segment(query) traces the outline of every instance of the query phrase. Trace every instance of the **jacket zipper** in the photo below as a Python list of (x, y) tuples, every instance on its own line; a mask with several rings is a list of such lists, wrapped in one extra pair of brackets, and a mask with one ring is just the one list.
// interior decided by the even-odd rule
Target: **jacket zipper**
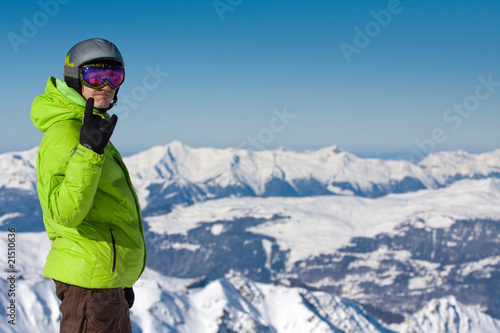
[(111, 237), (113, 248), (113, 259), (112, 272), (114, 272), (116, 267), (116, 247), (115, 240), (113, 232), (113, 230), (112, 226), (109, 226)]

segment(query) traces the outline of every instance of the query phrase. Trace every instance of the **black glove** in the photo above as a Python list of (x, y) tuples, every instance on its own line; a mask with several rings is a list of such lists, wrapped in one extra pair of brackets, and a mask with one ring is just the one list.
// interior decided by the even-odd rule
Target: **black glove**
[(88, 98), (85, 109), (80, 135), (80, 143), (87, 148), (92, 150), (98, 154), (102, 155), (106, 146), (107, 145), (116, 125), (118, 118), (115, 114), (109, 119), (111, 120), (104, 119), (97, 115), (93, 115), (93, 110), (94, 98)]
[(133, 306), (135, 297), (134, 292), (132, 287), (128, 288), (124, 288), (124, 292), (125, 298), (126, 299), (128, 303), (129, 309)]

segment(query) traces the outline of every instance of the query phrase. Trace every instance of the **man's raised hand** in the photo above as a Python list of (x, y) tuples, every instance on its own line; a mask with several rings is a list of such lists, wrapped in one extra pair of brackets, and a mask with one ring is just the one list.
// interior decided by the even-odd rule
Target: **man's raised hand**
[(116, 125), (118, 118), (116, 115), (112, 115), (109, 120), (105, 119), (98, 115), (94, 115), (93, 112), (94, 98), (88, 98), (86, 104), (80, 135), (80, 143), (87, 148), (92, 150), (98, 154), (102, 155), (106, 146), (107, 145)]

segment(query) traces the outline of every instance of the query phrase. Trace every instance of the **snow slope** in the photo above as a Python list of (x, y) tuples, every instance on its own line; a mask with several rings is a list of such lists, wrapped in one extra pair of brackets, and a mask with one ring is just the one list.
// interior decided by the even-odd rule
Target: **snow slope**
[(35, 166), (38, 149), (37, 146), (27, 151), (17, 152), (11, 152), (0, 154), (0, 188), (5, 188), (18, 189), (36, 193), (36, 179), (37, 179)]
[[(329, 293), (291, 286), (257, 283), (238, 275), (205, 282), (193, 279), (182, 279), (167, 277), (148, 268), (135, 287), (137, 299), (131, 314), (135, 332), (342, 332), (499, 332), (499, 322), (476, 309), (464, 306), (452, 298), (435, 300), (401, 324), (389, 326), (375, 319), (356, 303)], [(374, 199), (347, 197), (285, 198), (237, 198), (216, 200), (187, 207), (179, 207), (170, 214), (178, 228), (183, 227), (185, 232), (201, 221), (239, 218), (248, 215), (268, 217), (282, 213), (283, 219), (275, 224), (282, 226), (287, 223), (299, 223), (314, 212), (308, 225), (321, 226), (321, 218), (330, 229), (318, 229), (317, 235), (303, 235), (307, 225), (300, 229), (301, 238), (292, 227), (273, 230), (271, 224), (255, 227), (254, 232), (265, 232), (281, 239), (281, 244), (300, 254), (297, 258), (314, 255), (318, 249), (328, 253), (331, 241), (314, 247), (314, 238), (329, 233), (331, 237), (339, 237), (335, 233), (337, 223), (329, 225), (327, 220), (351, 217), (354, 227), (346, 228), (358, 235), (369, 235), (377, 225), (386, 221), (381, 231), (389, 231), (401, 219), (425, 217), (431, 224), (442, 227), (448, 225), (453, 218), (476, 217), (498, 217), (497, 203), (500, 189), (499, 179), (461, 181), (447, 188), (394, 195)], [(5, 332), (57, 332), (59, 313), (53, 282), (41, 276), (42, 267), (50, 245), (44, 232), (36, 233), (16, 232), (16, 281), (15, 286), (17, 311), (16, 326), (9, 325), (6, 318), (0, 321), (0, 331)], [(8, 295), (9, 282), (0, 283), (0, 304), (6, 308), (10, 299)], [(380, 219), (374, 225), (366, 223), (374, 207), (379, 207)], [(479, 262), (462, 266), (464, 270), (480, 270), (485, 266)], [(7, 233), (0, 232), (0, 246), (7, 249)], [(216, 223), (210, 230), (214, 235), (224, 232)], [(432, 206), (433, 215), (429, 216), (423, 208)], [(5, 255), (0, 259), (1, 267), (7, 267)], [(390, 211), (383, 216), (384, 207)], [(305, 238), (310, 243), (300, 244)], [(464, 203), (470, 203), (467, 210)]]
[(389, 326), (393, 329), (398, 332), (427, 333), (438, 333), (442, 332), (453, 333), (491, 333), (500, 332), (500, 321), (492, 318), (484, 314), (480, 311), (471, 307), (467, 307), (459, 302), (453, 296), (450, 296), (439, 299), (435, 299), (431, 301), (422, 309), (411, 316), (407, 317), (404, 323)]
[(488, 176), (498, 176), (500, 173), (500, 150), (496, 150), (488, 153), (476, 154), (471, 154), (461, 150), (458, 151), (449, 151), (430, 154), (418, 164), (433, 176), (433, 178), (440, 184), (448, 184), (461, 177), (468, 178), (473, 178), (479, 175)]
[(260, 282), (276, 281), (283, 277), (295, 279), (311, 288), (317, 288), (373, 307), (369, 310), (391, 322), (398, 321), (398, 315), (415, 312), (428, 300), (450, 294), (467, 303), (479, 306), (493, 315), (499, 315), (496, 300), (498, 288), (488, 291), (499, 283), (500, 252), (497, 235), (500, 228), (500, 179), (490, 178), (475, 180), (462, 180), (444, 188), (399, 194), (391, 194), (377, 198), (366, 198), (351, 196), (322, 196), (299, 198), (276, 197), (268, 198), (228, 198), (207, 201), (188, 206), (177, 206), (169, 214), (145, 217), (151, 239), (150, 266), (168, 275), (191, 277), (204, 275), (216, 279), (230, 275), (234, 271)]
[[(135, 285), (136, 300), (131, 313), (134, 332), (193, 332), (204, 333), (221, 331), (222, 327), (237, 332), (333, 332), (339, 329), (354, 332), (385, 332), (384, 328), (360, 307), (354, 303), (323, 292), (311, 292), (304, 289), (255, 283), (242, 277), (236, 277), (214, 281), (203, 287), (192, 289), (193, 280), (166, 277), (147, 268), (142, 277)], [(4, 279), (0, 286), (0, 304), (6, 309), (12, 298), (16, 307), (15, 325), (9, 324), (5, 315), (0, 322), (0, 332), (34, 332), (47, 333), (58, 332), (60, 315), (53, 282), (41, 276), (45, 259), (50, 246), (45, 233), (16, 233), (16, 273), (5, 273), (4, 278), (15, 276), (16, 280), (12, 284)], [(8, 233), (0, 232), (0, 247), (7, 248)], [(0, 259), (1, 267), (7, 267), (5, 256)], [(13, 298), (9, 296), (9, 289), (14, 292)]]
[(372, 237), (378, 234), (391, 231), (401, 223), (409, 221), (425, 220), (427, 227), (440, 228), (449, 226), (457, 220), (464, 219), (491, 219), (500, 220), (500, 179), (485, 179), (483, 180), (463, 180), (440, 190), (423, 190), (416, 192), (401, 194), (392, 194), (379, 198), (365, 198), (349, 196), (323, 196), (300, 198), (228, 198), (203, 202), (192, 206), (176, 206), (170, 214), (149, 217), (145, 218), (151, 232), (162, 234), (185, 234), (202, 223), (221, 221), (235, 221), (244, 217), (263, 218), (282, 217), (277, 220), (254, 227), (250, 231), (275, 238), (282, 249), (290, 250), (289, 264), (314, 256), (324, 253), (330, 253), (347, 244), (355, 237)]
[[(385, 328), (355, 303), (323, 292), (312, 292), (305, 289), (256, 283), (241, 277), (216, 280), (202, 288), (192, 289), (180, 289), (173, 293), (171, 279), (163, 277), (155, 272), (148, 270), (136, 286), (137, 302), (132, 313), (132, 318), (144, 332), (285, 332), (386, 332)], [(183, 288), (180, 284), (176, 288)]]
[[(387, 332), (499, 332), (499, 322), (483, 312), (500, 315), (497, 302), (500, 258), (497, 244), (500, 216), (500, 150), (477, 155), (459, 151), (432, 154), (417, 165), (409, 162), (359, 158), (334, 146), (314, 151), (295, 152), (282, 149), (258, 152), (234, 149), (190, 148), (179, 142), (173, 142), (124, 159), (146, 210), (145, 223), (148, 230), (149, 267), (136, 286), (137, 302), (132, 311), (134, 332)], [(52, 281), (40, 276), (50, 244), (43, 229), (36, 193), (36, 148), (28, 151), (0, 154), (0, 228), (16, 227), (16, 247), (15, 300), (17, 307), (16, 327), (0, 319), (0, 332), (56, 332), (60, 315)], [(356, 302), (371, 305), (370, 313), (400, 310), (407, 313), (404, 323), (388, 325), (376, 320)], [(10, 281), (0, 282), (0, 304), (6, 308), (10, 301)], [(175, 268), (180, 262), (186, 277), (195, 272), (188, 280), (161, 274), (165, 268)], [(0, 246), (7, 250), (7, 232), (0, 232)], [(0, 260), (1, 267), (8, 267), (5, 254)], [(249, 279), (252, 272), (261, 279)]]
[[(461, 304), (451, 297), (431, 301), (428, 305), (399, 325), (386, 325), (378, 321), (354, 302), (323, 292), (307, 290), (303, 288), (257, 283), (240, 276), (221, 279), (193, 288), (195, 281), (191, 279), (178, 279), (165, 276), (147, 268), (142, 277), (135, 285), (136, 300), (131, 312), (134, 333), (171, 333), (254, 332), (296, 333), (337, 332), (420, 332), (431, 333), (454, 332), (500, 332), (500, 322), (482, 313), (478, 310)], [(5, 317), (0, 321), (0, 332), (30, 332), (51, 333), (58, 332), (60, 316), (58, 308), (59, 302), (55, 296), (53, 282), (41, 276), (42, 267), (49, 244), (44, 233), (20, 233), (16, 239), (17, 251), (16, 257), (20, 259), (18, 279), (15, 283), (16, 325), (10, 325)], [(9, 287), (4, 280), (0, 285), (0, 304), (6, 308), (10, 299), (7, 292)], [(6, 247), (7, 233), (1, 232), (0, 237), (0, 246)]]

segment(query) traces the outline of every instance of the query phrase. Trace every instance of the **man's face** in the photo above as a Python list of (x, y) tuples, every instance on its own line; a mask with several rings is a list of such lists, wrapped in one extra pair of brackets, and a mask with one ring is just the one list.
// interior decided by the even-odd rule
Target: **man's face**
[(109, 85), (105, 85), (105, 86), (99, 89), (95, 89), (82, 85), (82, 95), (86, 100), (91, 97), (94, 98), (94, 108), (103, 109), (108, 108), (115, 95), (116, 89), (112, 89)]

